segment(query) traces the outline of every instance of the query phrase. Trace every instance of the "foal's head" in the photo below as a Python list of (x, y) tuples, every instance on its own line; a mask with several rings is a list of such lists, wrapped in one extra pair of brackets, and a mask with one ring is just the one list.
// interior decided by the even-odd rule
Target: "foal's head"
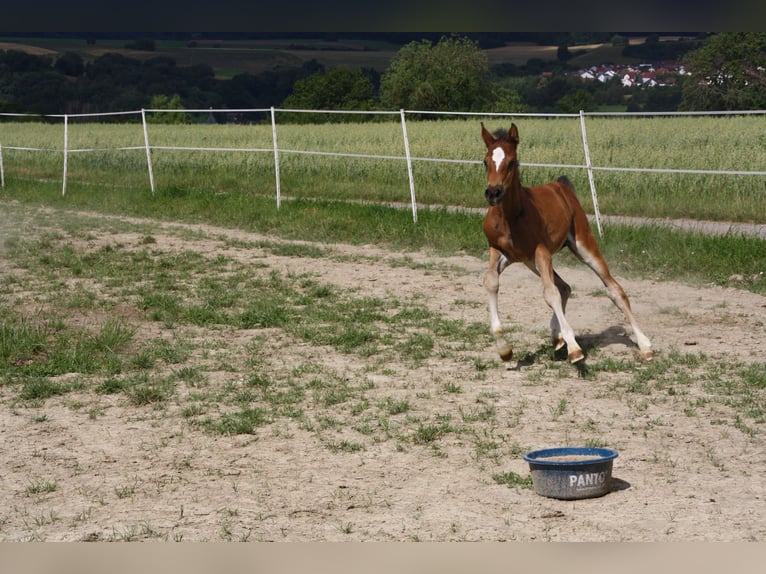
[(512, 175), (518, 164), (516, 150), (519, 140), (517, 127), (513, 123), (508, 133), (503, 130), (496, 131), (494, 135), (487, 130), (481, 122), (482, 137), (487, 147), (487, 152), (484, 159), (484, 163), (487, 173), (487, 186), (485, 192), (485, 196), (490, 205), (497, 205), (501, 200), (506, 190), (510, 187)]

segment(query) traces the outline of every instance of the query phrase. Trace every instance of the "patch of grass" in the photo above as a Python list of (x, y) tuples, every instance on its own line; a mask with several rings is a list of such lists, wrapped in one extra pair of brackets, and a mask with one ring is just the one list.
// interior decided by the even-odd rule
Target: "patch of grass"
[(609, 445), (606, 440), (599, 438), (590, 438), (583, 441), (583, 446), (590, 448), (605, 448)]
[(704, 388), (713, 394), (714, 399), (735, 409), (737, 413), (737, 426), (747, 430), (748, 435), (754, 430), (744, 422), (744, 417), (759, 423), (766, 422), (766, 384), (763, 379), (766, 374), (766, 363), (738, 364), (734, 365), (718, 363), (704, 375)]
[(183, 382), (190, 386), (195, 387), (204, 386), (207, 381), (207, 379), (199, 366), (184, 366), (175, 372), (175, 376), (178, 380)]
[(238, 316), (238, 325), (246, 329), (261, 328), (284, 327), (292, 317), (283, 300), (275, 294), (264, 294), (264, 296), (249, 302), (246, 307)]
[(494, 420), (497, 414), (495, 405), (490, 403), (480, 403), (480, 404), (469, 409), (459, 408), (459, 410), (462, 420), (469, 423), (478, 422), (488, 422)]
[(57, 483), (52, 481), (46, 480), (39, 480), (41, 481), (36, 481), (29, 484), (26, 489), (26, 493), (29, 495), (43, 494), (52, 492), (56, 491), (57, 487)]
[(127, 396), (131, 404), (135, 406), (142, 406), (156, 404), (162, 404), (171, 397), (175, 389), (172, 380), (165, 378), (157, 378), (151, 377), (146, 373), (141, 373), (126, 381), (124, 389)]
[(19, 316), (3, 308), (4, 314), (0, 320), (0, 358), (4, 367), (15, 366), (28, 363), (34, 357), (44, 352), (49, 335), (47, 331), (45, 323), (35, 320), (25, 315)]
[(51, 397), (64, 394), (69, 390), (66, 385), (46, 378), (34, 378), (24, 382), (18, 396), (22, 401), (37, 401), (44, 400)]
[(99, 394), (114, 394), (122, 392), (127, 388), (126, 382), (118, 378), (111, 377), (104, 380), (94, 388), (95, 392)]
[(452, 381), (448, 381), (444, 386), (444, 390), (448, 393), (455, 394), (459, 394), (463, 392), (462, 386)]
[(389, 415), (394, 416), (401, 414), (406, 413), (411, 410), (411, 405), (408, 399), (398, 400), (392, 399), (391, 397), (387, 397), (384, 402), (381, 406), (385, 412)]
[(134, 496), (136, 490), (137, 484), (135, 483), (130, 485), (126, 485), (115, 489), (115, 493), (118, 499), (129, 498)]
[(552, 416), (552, 420), (556, 420), (568, 410), (569, 404), (568, 400), (564, 398), (560, 398), (558, 402), (555, 407), (549, 407)]
[(136, 329), (117, 319), (108, 318), (102, 325), (100, 331), (91, 339), (89, 347), (91, 352), (106, 354), (114, 353), (126, 345), (132, 340)]
[(457, 428), (450, 424), (449, 420), (450, 416), (437, 416), (436, 419), (442, 419), (429, 424), (419, 423), (418, 428), (412, 433), (412, 439), (414, 444), (422, 445), (432, 443), (449, 433), (459, 432)]
[(525, 489), (529, 489), (533, 488), (533, 482), (531, 476), (524, 477), (512, 471), (506, 471), (508, 472), (495, 474), (492, 477), (497, 484), (506, 485), (509, 487), (517, 487)]
[(395, 348), (402, 359), (412, 361), (418, 363), (430, 357), (435, 346), (434, 338), (429, 334), (416, 332), (411, 334), (403, 341), (396, 344)]
[(500, 443), (491, 438), (481, 438), (477, 437), (474, 442), (475, 456), (476, 460), (480, 460), (483, 458), (488, 458), (496, 462), (499, 462), (501, 456), (500, 451)]
[(738, 370), (738, 374), (742, 380), (742, 384), (753, 389), (766, 389), (766, 362), (762, 363), (753, 363), (739, 367)]
[(350, 401), (355, 395), (354, 389), (342, 381), (326, 385), (324, 384), (316, 385), (314, 391), (314, 398), (315, 402), (325, 407), (333, 407)]
[(326, 443), (327, 448), (333, 452), (337, 452), (352, 453), (364, 451), (365, 449), (364, 445), (360, 443), (343, 439), (335, 443), (331, 441)]
[(201, 424), (213, 433), (228, 435), (245, 434), (253, 434), (256, 428), (263, 426), (273, 421), (268, 412), (261, 408), (253, 407), (255, 408), (245, 408), (237, 412), (224, 414), (217, 420), (207, 419)]

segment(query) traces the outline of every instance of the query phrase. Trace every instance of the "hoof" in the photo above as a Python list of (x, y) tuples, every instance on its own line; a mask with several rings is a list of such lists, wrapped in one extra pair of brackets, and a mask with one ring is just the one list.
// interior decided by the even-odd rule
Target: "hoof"
[(651, 361), (653, 358), (653, 352), (650, 350), (645, 350), (647, 351), (642, 351), (638, 352), (638, 357), (640, 360), (647, 361)]
[(563, 337), (558, 337), (553, 339), (554, 350), (557, 351), (564, 347), (566, 343)]
[(581, 349), (578, 349), (568, 354), (568, 358), (571, 364), (573, 364), (578, 362), (584, 359), (585, 357)]
[(511, 360), (513, 356), (513, 352), (512, 348), (508, 345), (505, 346), (499, 350), (500, 358), (501, 356), (502, 361), (507, 362)]

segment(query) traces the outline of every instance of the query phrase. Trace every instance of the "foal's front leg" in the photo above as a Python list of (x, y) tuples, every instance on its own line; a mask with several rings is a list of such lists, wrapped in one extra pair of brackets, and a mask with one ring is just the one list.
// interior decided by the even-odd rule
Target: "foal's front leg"
[(501, 252), (494, 248), (490, 247), (489, 262), (488, 268), (484, 275), (483, 284), (488, 294), (488, 299), (491, 331), (494, 337), (499, 355), (503, 361), (510, 361), (513, 355), (513, 351), (511, 345), (504, 340), (502, 324), (499, 316), (498, 305), (499, 278), (504, 269), (511, 263)]
[[(561, 329), (559, 323), (556, 313), (554, 312), (550, 321), (550, 326), (552, 342), (556, 351), (564, 347), (566, 343), (561, 333)], [(567, 302), (571, 294), (571, 286), (559, 276), (557, 272), (554, 271), (554, 282), (561, 296), (561, 302), (562, 312), (565, 316)]]

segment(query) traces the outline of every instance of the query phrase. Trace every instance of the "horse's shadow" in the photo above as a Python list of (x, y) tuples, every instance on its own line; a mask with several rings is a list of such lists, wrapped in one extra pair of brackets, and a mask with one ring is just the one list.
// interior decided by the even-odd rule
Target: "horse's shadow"
[(577, 339), (587, 357), (588, 352), (595, 349), (602, 348), (612, 345), (622, 345), (631, 349), (638, 349), (637, 344), (632, 340), (623, 327), (617, 325), (609, 327), (600, 333), (591, 333), (580, 335)]
[[(587, 359), (573, 364), (582, 377), (588, 373), (587, 358), (591, 351), (613, 345), (623, 345), (631, 350), (638, 349), (637, 344), (630, 338), (623, 327), (616, 325), (608, 328), (599, 333), (591, 333), (579, 335), (577, 339)], [(509, 367), (514, 370), (519, 370), (523, 367), (529, 367), (543, 360), (553, 360), (564, 361), (568, 359), (566, 346), (556, 352), (550, 343), (544, 343), (535, 351), (530, 352), (517, 360), (516, 367)]]

